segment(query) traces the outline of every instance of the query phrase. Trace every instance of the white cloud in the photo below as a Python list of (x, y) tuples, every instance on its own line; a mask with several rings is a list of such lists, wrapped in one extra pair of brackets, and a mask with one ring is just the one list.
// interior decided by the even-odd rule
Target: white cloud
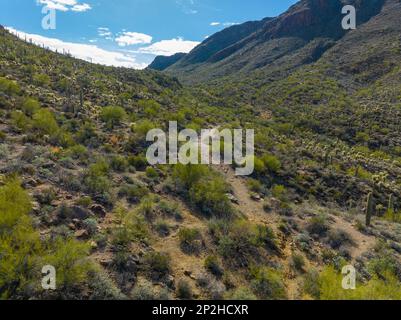
[(96, 30), (98, 31), (98, 35), (101, 37), (110, 37), (112, 36), (112, 32), (108, 29), (110, 28), (104, 27), (100, 27)]
[(34, 44), (42, 46), (43, 45), (53, 51), (63, 52), (63, 50), (70, 53), (73, 57), (95, 63), (105, 65), (140, 69), (146, 68), (147, 64), (137, 61), (135, 56), (120, 52), (108, 51), (91, 44), (85, 44), (66, 42), (53, 38), (48, 38), (43, 36), (21, 32), (11, 28), (7, 28), (9, 31), (23, 39), (26, 37), (27, 39), (31, 39)]
[(90, 5), (86, 3), (80, 3), (76, 0), (37, 0), (38, 5), (44, 5), (51, 9), (53, 9), (61, 11), (67, 11), (84, 12), (89, 10), (92, 9)]
[(155, 55), (159, 55), (170, 56), (176, 53), (187, 53), (191, 51), (195, 47), (200, 44), (200, 42), (192, 41), (187, 41), (181, 38), (178, 38), (169, 40), (164, 40), (154, 43), (149, 46), (140, 48), (138, 52), (151, 54)]
[(214, 22), (210, 23), (210, 26), (218, 26), (223, 25), (221, 26), (227, 27), (235, 25), (237, 25), (240, 23), (230, 22), (223, 22), (225, 23), (217, 22)]
[(123, 47), (132, 45), (143, 44), (148, 44), (152, 42), (152, 36), (147, 35), (142, 33), (132, 32), (123, 32), (120, 36), (115, 39), (119, 46)]
[(84, 12), (91, 9), (91, 6), (89, 4), (83, 3), (84, 4), (79, 4), (75, 5), (70, 9), (73, 11), (80, 12)]

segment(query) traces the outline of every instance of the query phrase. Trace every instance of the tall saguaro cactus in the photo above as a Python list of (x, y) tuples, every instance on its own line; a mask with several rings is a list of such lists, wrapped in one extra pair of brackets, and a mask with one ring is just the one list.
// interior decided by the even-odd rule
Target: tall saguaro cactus
[(371, 219), (374, 212), (374, 203), (373, 194), (372, 192), (368, 194), (366, 208), (366, 226), (369, 227), (371, 223)]
[(390, 194), (389, 198), (387, 211), (390, 212), (392, 212), (393, 214), (394, 210), (394, 198), (393, 194)]

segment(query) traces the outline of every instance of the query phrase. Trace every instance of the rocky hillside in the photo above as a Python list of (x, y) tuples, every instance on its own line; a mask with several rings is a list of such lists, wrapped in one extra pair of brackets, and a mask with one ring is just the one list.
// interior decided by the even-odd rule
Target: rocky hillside
[[(96, 65), (51, 52), (22, 41), (0, 27), (0, 217), (0, 298), (5, 299), (264, 299), (401, 299), (401, 148), (400, 105), (401, 79), (399, 1), (369, 2), (365, 22), (356, 30), (343, 35), (323, 27), (320, 18), (310, 14), (325, 8), (334, 14), (338, 1), (300, 1), (279, 18), (248, 24), (248, 31), (234, 32), (223, 47), (208, 41), (213, 49), (202, 50), (202, 65), (214, 66), (219, 77), (196, 86), (184, 85), (164, 72), (134, 70)], [(249, 177), (235, 177), (234, 166), (170, 165), (150, 166), (146, 159), (146, 133), (153, 128), (166, 129), (171, 120), (177, 121), (180, 128), (251, 128), (255, 130), (255, 172)], [(238, 40), (261, 50), (259, 66), (248, 56), (244, 69), (237, 69), (239, 57), (247, 55), (245, 48), (228, 53)], [(51, 264), (57, 269), (57, 291), (47, 291), (41, 287), (41, 267)], [(357, 290), (342, 290), (342, 267), (350, 264), (357, 270)], [(309, 26), (312, 20), (322, 27), (311, 37), (304, 34), (299, 26)], [(310, 61), (309, 53), (317, 43), (331, 43), (323, 52)], [(219, 64), (231, 65), (233, 71), (226, 78), (220, 78)], [(280, 50), (288, 50), (287, 54), (274, 56)], [(257, 39), (263, 35), (265, 40), (256, 45)], [(320, 40), (323, 32), (329, 38)]]
[(243, 75), (255, 70), (275, 68), (286, 69), (293, 69), (305, 64), (316, 61), (331, 47), (347, 33), (342, 28), (341, 23), (343, 16), (341, 12), (345, 3), (354, 5), (358, 13), (358, 25), (362, 25), (380, 12), (385, 1), (381, 0), (348, 1), (336, 0), (331, 1), (321, 0), (303, 0), (294, 5), (286, 12), (275, 18), (267, 18), (258, 22), (250, 22), (226, 29), (210, 37), (168, 69), (169, 73), (191, 83), (204, 81), (238, 73)]
[(171, 56), (160, 56), (156, 57), (154, 61), (148, 66), (148, 69), (162, 71), (166, 69), (175, 63), (186, 55), (185, 53), (177, 53)]

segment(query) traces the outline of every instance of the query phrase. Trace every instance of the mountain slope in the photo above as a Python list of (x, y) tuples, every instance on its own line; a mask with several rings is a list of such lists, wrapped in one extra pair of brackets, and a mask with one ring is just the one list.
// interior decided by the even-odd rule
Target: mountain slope
[[(315, 61), (338, 40), (342, 38), (346, 33), (342, 28), (341, 23), (343, 16), (341, 12), (344, 2), (340, 0), (303, 0), (293, 6), (286, 12), (275, 18), (268, 18), (258, 22), (252, 22), (226, 29), (209, 38), (176, 63), (167, 69), (167, 72), (178, 77), (184, 81), (193, 82), (199, 82), (237, 73), (247, 73), (263, 67), (267, 68), (281, 60), (280, 68), (295, 68), (301, 65)], [(356, 6), (358, 14), (358, 23), (363, 24), (380, 11), (385, 0), (346, 1)], [(294, 55), (303, 56), (303, 59), (291, 60)], [(236, 33), (239, 37), (233, 37)]]
[(171, 56), (157, 56), (154, 60), (147, 68), (150, 69), (155, 70), (162, 71), (166, 69), (170, 66), (174, 64), (186, 55), (185, 53), (177, 53)]

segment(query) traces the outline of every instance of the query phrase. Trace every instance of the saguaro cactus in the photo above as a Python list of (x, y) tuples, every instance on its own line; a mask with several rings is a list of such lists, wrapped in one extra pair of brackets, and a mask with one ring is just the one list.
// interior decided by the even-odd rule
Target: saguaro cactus
[(388, 212), (392, 212), (393, 214), (394, 210), (394, 199), (393, 194), (390, 194), (388, 204), (387, 210)]
[(368, 194), (366, 208), (366, 226), (369, 227), (371, 223), (371, 218), (374, 212), (374, 203), (373, 196), (372, 192)]

